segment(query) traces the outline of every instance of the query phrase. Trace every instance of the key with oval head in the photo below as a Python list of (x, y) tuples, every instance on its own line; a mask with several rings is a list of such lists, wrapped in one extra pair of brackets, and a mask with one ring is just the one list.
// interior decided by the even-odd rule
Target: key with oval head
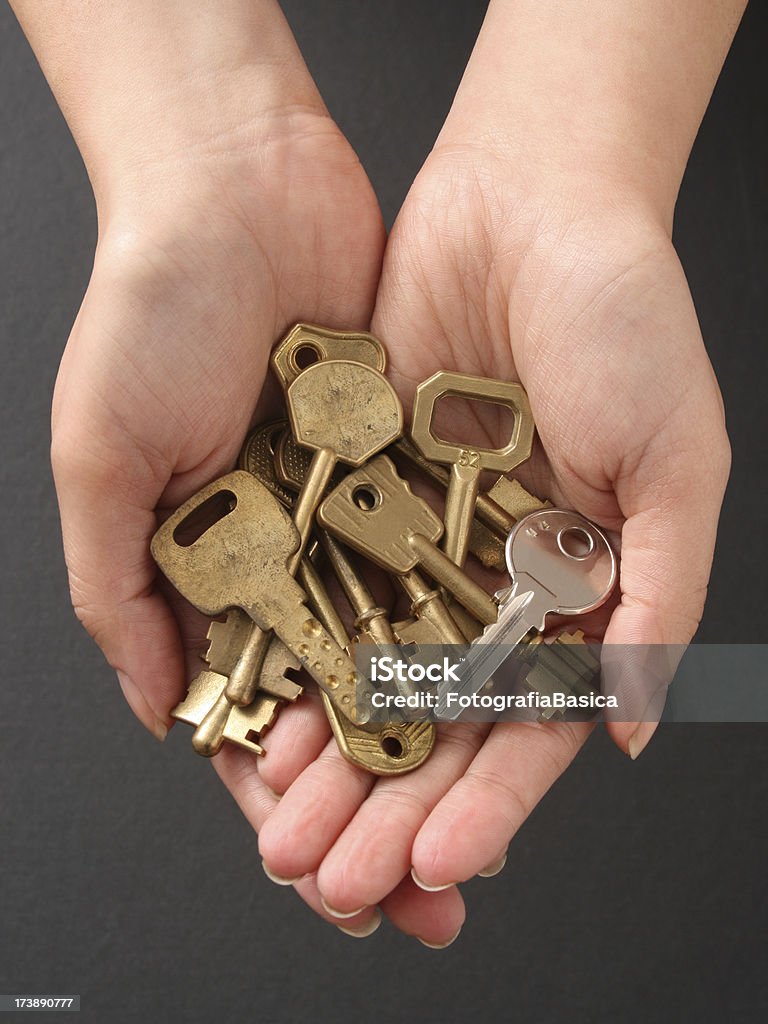
[[(445, 371), (440, 371), (417, 387), (412, 413), (411, 438), (424, 457), (451, 467), (444, 514), (445, 530), (443, 549), (451, 560), (461, 566), (465, 563), (479, 488), (480, 475), (483, 470), (493, 470), (500, 473), (508, 472), (530, 457), (533, 442), (534, 424), (527, 396), (521, 384), (494, 380)], [(449, 443), (437, 437), (432, 430), (435, 406), (438, 400), (446, 395), (478, 400), (506, 407), (512, 411), (514, 419), (510, 439), (501, 449), (486, 449)]]
[(531, 630), (542, 632), (549, 613), (570, 616), (585, 614), (602, 605), (612, 593), (617, 577), (616, 557), (606, 537), (598, 527), (576, 512), (553, 508), (534, 512), (520, 520), (510, 533), (506, 546), (507, 565), (513, 585), (496, 595), (499, 602), (498, 616), (470, 646), (466, 657), (454, 673), (459, 681), (439, 688), (435, 712), (441, 719), (456, 719), (462, 712), (459, 696), (470, 697), (480, 691)]
[(312, 461), (295, 504), (293, 516), (300, 535), (307, 537), (313, 517), (338, 462), (359, 467), (402, 434), (403, 410), (394, 388), (378, 370), (360, 363), (328, 359), (312, 364), (295, 378), (286, 395), (291, 426), (296, 442), (314, 451)]
[(443, 532), (443, 523), (426, 502), (412, 492), (407, 482), (399, 476), (392, 461), (386, 456), (380, 455), (346, 477), (324, 500), (318, 508), (318, 522), (341, 540), (396, 576), (406, 576), (420, 564), (478, 619), (485, 624), (496, 621), (497, 607), (494, 599), (452, 562), (436, 545)]
[(308, 324), (299, 323), (295, 325), (273, 350), (271, 357), (272, 368), (284, 390), (309, 366), (319, 361), (336, 360), (354, 361), (370, 366), (382, 373), (386, 370), (386, 352), (382, 344), (372, 335), (366, 332), (343, 332)]
[(300, 546), (300, 538), (289, 514), (263, 484), (245, 471), (235, 471), (209, 485), (182, 505), (157, 531), (150, 546), (156, 562), (181, 595), (206, 614), (217, 615), (232, 607), (242, 608), (262, 631), (273, 630), (344, 715), (360, 725), (366, 713), (356, 714), (356, 686), (362, 681), (351, 658), (333, 639), (306, 607), (304, 592), (287, 568)]

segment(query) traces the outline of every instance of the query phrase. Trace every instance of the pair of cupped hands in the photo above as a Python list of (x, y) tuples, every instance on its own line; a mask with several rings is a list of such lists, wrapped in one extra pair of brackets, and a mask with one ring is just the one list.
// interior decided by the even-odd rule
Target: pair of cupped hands
[[(138, 155), (93, 176), (100, 230), (93, 274), (62, 361), (53, 410), (53, 459), (74, 606), (118, 675), (128, 703), (144, 725), (162, 740), (202, 648), (205, 625), (164, 591), (148, 548), (159, 517), (232, 466), (247, 429), (276, 408), (267, 372), (271, 345), (296, 321), (374, 332), (389, 350), (388, 374), (408, 410), (416, 384), (441, 368), (524, 383), (539, 432), (533, 456), (519, 476), (532, 492), (584, 514), (621, 538), (620, 594), (603, 632), (606, 643), (683, 644), (691, 640), (702, 611), (729, 457), (720, 399), (681, 266), (670, 241), (670, 206), (622, 175), (574, 155), (551, 160), (472, 117), (473, 96), (460, 93), (433, 150), (414, 181), (389, 238), (366, 173), (310, 84), (299, 100), (271, 96), (213, 132), (191, 109), (186, 130), (156, 131)], [(457, 883), (501, 869), (512, 837), (589, 736), (589, 724), (458, 724), (442, 729), (432, 758), (412, 775), (379, 780), (343, 760), (318, 700), (310, 696), (282, 712), (259, 759), (227, 745), (212, 763), (258, 835), (265, 871), (278, 884), (290, 884), (321, 917), (357, 935), (371, 934), (383, 913), (403, 932), (438, 947), (458, 934), (466, 913)], [(652, 722), (609, 724), (616, 746), (634, 758), (650, 739)], [(465, 423), (476, 437), (486, 423)]]

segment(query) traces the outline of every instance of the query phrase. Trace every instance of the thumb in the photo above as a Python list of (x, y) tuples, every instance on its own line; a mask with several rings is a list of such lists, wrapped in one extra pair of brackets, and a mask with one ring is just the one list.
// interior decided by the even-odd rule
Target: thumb
[(115, 669), (127, 701), (141, 722), (161, 740), (167, 732), (169, 710), (183, 693), (184, 666), (179, 631), (168, 604), (155, 589), (156, 570), (149, 553), (149, 540), (155, 528), (154, 510), (170, 471), (158, 457), (153, 463), (110, 424), (80, 408), (76, 418), (66, 413), (52, 432), (52, 459), (72, 602), (77, 617), (102, 650), (109, 664)]
[(60, 511), (65, 556), (74, 611), (116, 672), (127, 701), (141, 722), (158, 738), (164, 738), (170, 725), (169, 710), (182, 698), (185, 687), (185, 661), (178, 624), (168, 603), (156, 588), (158, 573), (148, 545), (157, 525), (155, 509), (170, 489), (188, 494), (230, 462), (235, 453), (223, 445), (206, 460), (198, 451), (180, 461), (179, 452), (191, 433), (178, 424), (171, 409), (159, 408), (157, 396), (148, 394), (146, 365), (141, 375), (114, 350), (107, 352), (109, 341), (81, 313), (64, 356), (54, 395), (51, 457)]
[(632, 721), (609, 721), (606, 727), (617, 745), (634, 759), (642, 752), (654, 733), (665, 704), (667, 690), (686, 648), (699, 624), (704, 605), (714, 549), (718, 517), (730, 465), (730, 451), (722, 420), (719, 416), (709, 429), (692, 438), (671, 424), (647, 448), (639, 465), (628, 478), (615, 484), (618, 501), (626, 518), (622, 531), (622, 557), (620, 575), (621, 601), (612, 616), (604, 637), (603, 674), (606, 692), (617, 694), (621, 716)]

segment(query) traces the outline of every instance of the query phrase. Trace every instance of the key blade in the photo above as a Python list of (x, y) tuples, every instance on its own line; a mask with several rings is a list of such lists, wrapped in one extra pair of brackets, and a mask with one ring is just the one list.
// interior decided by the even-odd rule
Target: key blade
[(449, 705), (448, 694), (471, 697), (479, 692), (493, 676), (531, 629), (538, 629), (542, 620), (542, 605), (534, 591), (523, 591), (520, 595), (510, 590), (509, 595), (500, 605), (497, 622), (487, 627), (484, 631), (470, 646), (465, 659), (454, 672), (460, 679), (448, 685), (445, 681), (438, 686), (438, 696), (435, 708), (436, 715), (442, 720), (454, 720), (459, 717), (464, 709), (456, 702)]
[[(270, 623), (276, 634), (344, 716), (357, 725), (364, 724), (370, 712), (364, 703), (357, 707), (357, 685), (365, 687), (367, 683), (358, 672), (357, 667), (345, 650), (341, 648), (304, 603), (294, 603), (289, 599), (284, 599), (282, 592), (277, 592), (272, 597), (269, 611)], [(263, 609), (249, 608), (247, 612), (253, 616)]]

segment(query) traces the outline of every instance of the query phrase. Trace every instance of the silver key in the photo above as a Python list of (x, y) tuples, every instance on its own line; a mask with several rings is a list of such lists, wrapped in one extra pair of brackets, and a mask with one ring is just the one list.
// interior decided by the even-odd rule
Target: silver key
[(511, 587), (496, 594), (499, 605), (499, 616), (470, 646), (466, 657), (455, 670), (456, 681), (439, 685), (435, 710), (437, 717), (447, 720), (458, 718), (464, 710), (458, 700), (448, 703), (448, 693), (471, 697), (480, 691), (530, 630), (543, 631), (546, 618), (550, 613), (570, 616), (584, 614), (597, 608), (607, 600), (614, 588), (617, 574), (616, 557), (606, 537), (595, 525), (577, 513), (560, 509), (540, 509), (521, 519), (511, 531), (506, 542), (506, 563), (512, 582)]

